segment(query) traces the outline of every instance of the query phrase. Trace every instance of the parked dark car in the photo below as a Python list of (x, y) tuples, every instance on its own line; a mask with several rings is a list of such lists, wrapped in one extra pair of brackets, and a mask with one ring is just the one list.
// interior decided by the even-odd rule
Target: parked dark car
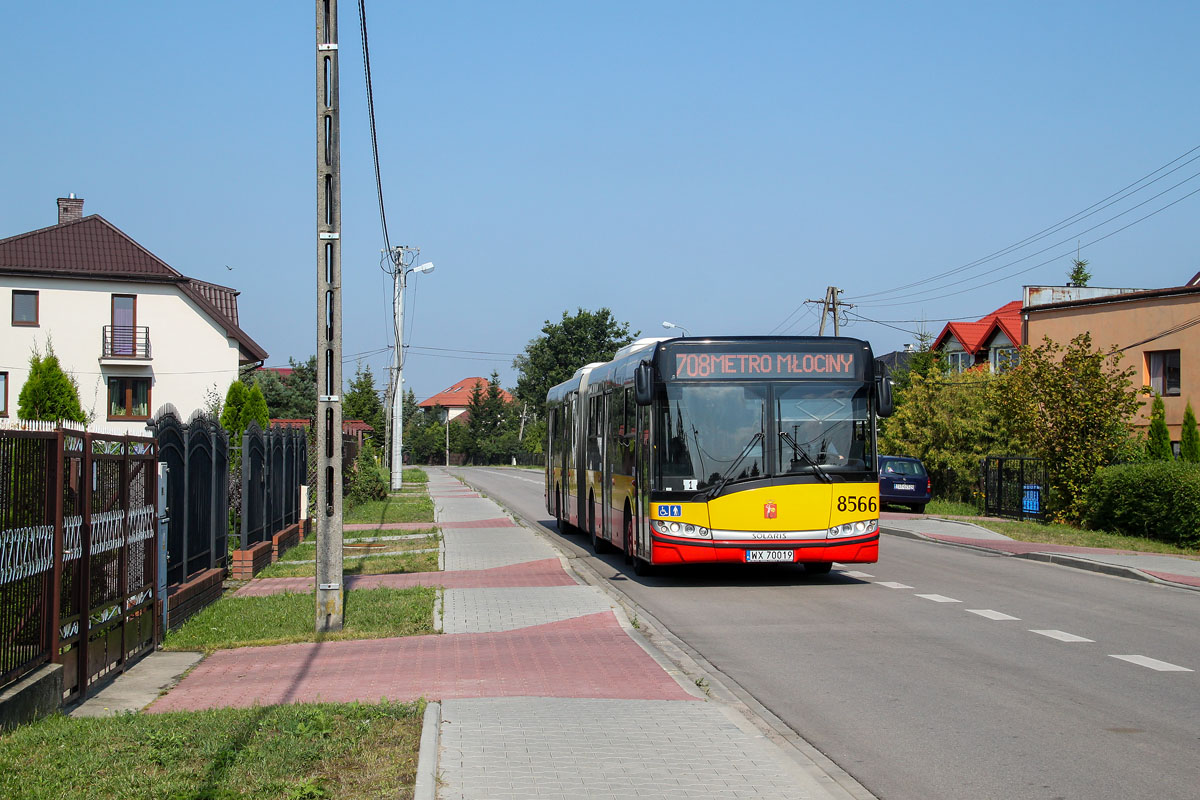
[(905, 505), (917, 513), (923, 513), (926, 505), (931, 500), (931, 481), (923, 464), (919, 459), (911, 457), (880, 455), (879, 463), (880, 503)]

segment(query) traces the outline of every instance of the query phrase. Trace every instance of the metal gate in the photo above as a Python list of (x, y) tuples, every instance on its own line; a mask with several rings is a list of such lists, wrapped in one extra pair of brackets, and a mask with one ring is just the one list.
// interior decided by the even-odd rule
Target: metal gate
[(1045, 522), (1048, 496), (1047, 470), (1043, 459), (1023, 456), (988, 456), (983, 463), (983, 474), (985, 506), (984, 513), (990, 516), (997, 516), (1021, 520), (1030, 519)]

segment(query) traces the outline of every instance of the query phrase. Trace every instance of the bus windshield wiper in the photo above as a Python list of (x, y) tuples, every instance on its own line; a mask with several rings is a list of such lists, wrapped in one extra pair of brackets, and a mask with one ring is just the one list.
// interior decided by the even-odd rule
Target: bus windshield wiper
[(812, 467), (814, 471), (820, 478), (826, 482), (832, 482), (832, 479), (826, 471), (804, 450), (800, 447), (792, 436), (785, 431), (780, 431), (779, 436), (785, 440), (792, 448), (794, 454), (798, 456)]
[(723, 489), (730, 481), (736, 469), (748, 454), (756, 443), (761, 441), (764, 437), (762, 430), (755, 433), (751, 439), (743, 449), (737, 458), (726, 471), (722, 473), (720, 480), (711, 488), (707, 490), (706, 494), (707, 498), (711, 500), (718, 496)]

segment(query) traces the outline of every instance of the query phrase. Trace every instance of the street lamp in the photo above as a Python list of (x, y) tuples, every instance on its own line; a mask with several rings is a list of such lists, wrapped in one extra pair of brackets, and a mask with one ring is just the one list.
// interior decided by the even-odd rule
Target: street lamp
[(434, 270), (434, 263), (428, 262), (412, 267), (420, 248), (403, 247), (394, 247), (389, 255), (394, 265), (392, 272), (394, 285), (393, 294), (396, 352), (396, 373), (393, 385), (391, 473), (391, 491), (399, 491), (402, 487), (403, 394), (402, 387), (403, 382), (402, 371), (404, 357), (403, 344), (403, 316), (404, 308), (403, 297), (407, 276), (412, 273), (428, 273)]
[(662, 324), (662, 327), (668, 329), (678, 329), (683, 331), (683, 336), (687, 337), (690, 335), (687, 329), (682, 326), (665, 320)]

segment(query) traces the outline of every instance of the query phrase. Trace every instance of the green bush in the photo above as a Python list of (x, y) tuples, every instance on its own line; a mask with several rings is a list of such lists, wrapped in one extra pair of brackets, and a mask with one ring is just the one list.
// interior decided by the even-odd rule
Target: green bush
[(1200, 465), (1159, 461), (1108, 467), (1098, 470), (1086, 492), (1086, 526), (1094, 530), (1103, 530), (1162, 541), (1182, 547), (1200, 547)]
[(381, 500), (387, 497), (390, 484), (389, 475), (376, 461), (374, 451), (368, 441), (360, 449), (352, 469), (343, 469), (344, 480), (343, 495), (345, 504), (350, 507), (374, 500)]

